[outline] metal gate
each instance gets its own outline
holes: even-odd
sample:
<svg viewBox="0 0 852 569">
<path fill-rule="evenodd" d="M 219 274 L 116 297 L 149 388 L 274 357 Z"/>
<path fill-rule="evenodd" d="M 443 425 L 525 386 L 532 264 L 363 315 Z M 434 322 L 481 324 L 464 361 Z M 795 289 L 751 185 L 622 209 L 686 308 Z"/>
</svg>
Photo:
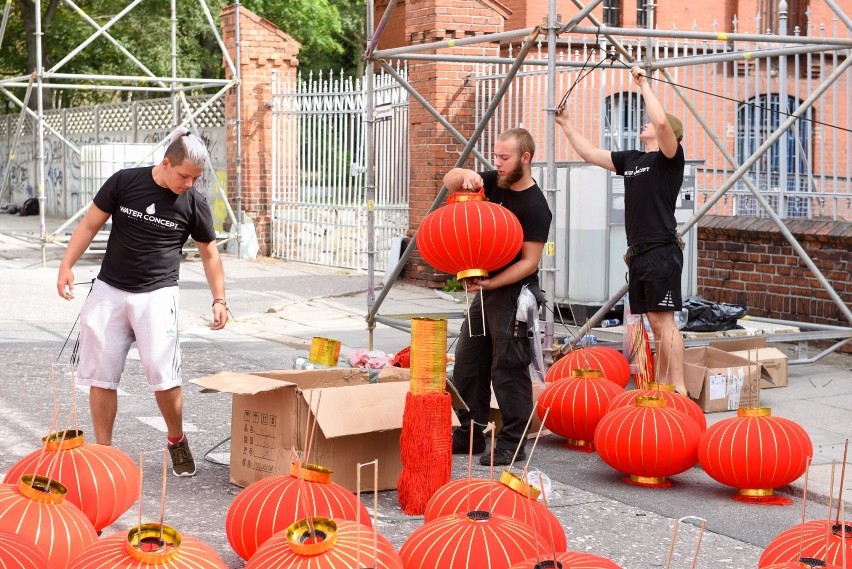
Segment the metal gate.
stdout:
<svg viewBox="0 0 852 569">
<path fill-rule="evenodd" d="M 273 74 L 272 123 L 272 256 L 283 259 L 353 269 L 367 269 L 367 204 L 365 198 L 365 86 L 362 81 L 349 77 L 321 74 L 292 82 L 279 82 Z M 407 93 L 388 75 L 374 75 L 376 183 L 374 208 L 376 244 L 375 268 L 384 272 L 390 254 L 396 253 L 408 228 L 408 200 L 409 170 Z"/>
</svg>

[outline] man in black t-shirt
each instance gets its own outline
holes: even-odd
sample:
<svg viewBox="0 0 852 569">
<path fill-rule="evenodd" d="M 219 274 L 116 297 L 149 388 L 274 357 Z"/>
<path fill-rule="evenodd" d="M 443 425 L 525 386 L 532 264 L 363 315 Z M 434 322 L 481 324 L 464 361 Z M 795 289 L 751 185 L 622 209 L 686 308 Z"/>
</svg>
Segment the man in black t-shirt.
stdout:
<svg viewBox="0 0 852 569">
<path fill-rule="evenodd" d="M 112 175 L 96 194 L 88 211 L 72 235 L 59 269 L 57 291 L 66 301 L 74 298 L 74 279 L 72 268 L 110 217 L 112 225 L 100 271 L 80 314 L 80 339 L 77 384 L 89 386 L 89 401 L 95 439 L 98 444 L 110 445 L 118 403 L 117 390 L 130 345 L 136 342 L 147 380 L 166 424 L 168 446 L 175 476 L 193 476 L 197 470 L 183 430 L 181 360 L 178 332 L 178 277 L 183 246 L 191 236 L 196 244 L 212 296 L 213 331 L 223 328 L 228 320 L 223 267 L 217 248 L 210 209 L 204 196 L 194 188 L 209 155 L 201 140 L 183 127 L 172 132 L 163 160 L 155 166 L 121 170 Z"/>
<path fill-rule="evenodd" d="M 455 168 L 446 174 L 443 181 L 449 191 L 484 191 L 487 199 L 508 209 L 519 219 L 523 232 L 523 248 L 508 265 L 492 272 L 487 278 L 467 279 L 467 292 L 479 293 L 471 304 L 456 347 L 453 383 L 471 410 L 459 413 L 460 427 L 453 432 L 453 453 L 468 453 L 470 437 L 470 420 L 475 421 L 473 453 L 485 452 L 485 439 L 482 430 L 487 425 L 492 387 L 502 416 L 502 427 L 496 439 L 494 453 L 494 465 L 509 465 L 517 449 L 516 461 L 525 459 L 523 432 L 533 408 L 531 379 L 529 371 L 532 355 L 526 323 L 516 321 L 517 302 L 523 286 L 527 285 L 540 298 L 538 267 L 549 231 L 552 216 L 545 197 L 531 175 L 530 165 L 535 151 L 534 141 L 526 129 L 514 128 L 501 133 L 495 144 L 495 170 L 484 172 Z M 490 464 L 490 455 L 483 455 L 479 462 L 484 465 Z"/>
<path fill-rule="evenodd" d="M 674 385 L 677 391 L 686 393 L 683 378 L 683 340 L 674 320 L 674 312 L 682 309 L 681 280 L 683 261 L 674 213 L 678 194 L 683 181 L 685 160 L 682 145 L 683 128 L 681 121 L 665 112 L 649 85 L 643 69 L 634 66 L 631 71 L 635 83 L 642 93 L 649 122 L 642 127 L 640 138 L 646 151 L 609 151 L 596 147 L 573 126 L 565 112 L 557 112 L 556 122 L 561 126 L 573 148 L 585 161 L 625 176 L 625 224 L 626 228 L 630 310 L 636 314 L 646 314 L 657 343 L 660 378 Z"/>
</svg>

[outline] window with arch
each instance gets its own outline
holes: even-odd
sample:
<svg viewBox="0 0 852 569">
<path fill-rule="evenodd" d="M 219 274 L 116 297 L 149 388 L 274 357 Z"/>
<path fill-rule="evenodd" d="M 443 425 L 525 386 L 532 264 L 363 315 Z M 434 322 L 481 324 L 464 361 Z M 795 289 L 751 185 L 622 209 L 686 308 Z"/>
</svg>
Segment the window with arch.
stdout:
<svg viewBox="0 0 852 569">
<path fill-rule="evenodd" d="M 644 102 L 637 92 L 626 91 L 613 94 L 606 98 L 604 112 L 604 133 L 603 147 L 611 151 L 640 149 L 639 135 L 644 116 Z"/>
<path fill-rule="evenodd" d="M 810 191 L 809 183 L 811 166 L 812 116 L 810 108 L 805 115 L 761 156 L 749 170 L 749 175 L 779 215 L 783 217 L 807 217 L 810 212 L 810 199 L 800 195 Z M 787 97 L 786 106 L 782 106 L 780 94 L 775 93 L 754 97 L 741 106 L 737 113 L 737 159 L 740 164 L 748 159 L 802 101 L 791 96 Z M 735 208 L 736 215 L 765 216 L 765 212 L 750 193 L 744 184 L 738 181 Z"/>
</svg>

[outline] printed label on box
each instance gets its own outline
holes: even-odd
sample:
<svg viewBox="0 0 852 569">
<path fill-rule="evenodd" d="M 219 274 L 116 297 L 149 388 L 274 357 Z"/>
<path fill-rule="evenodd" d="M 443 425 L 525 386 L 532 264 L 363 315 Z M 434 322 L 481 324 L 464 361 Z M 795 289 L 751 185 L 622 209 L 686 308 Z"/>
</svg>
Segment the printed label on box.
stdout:
<svg viewBox="0 0 852 569">
<path fill-rule="evenodd" d="M 275 456 L 274 452 L 276 448 L 275 432 L 278 422 L 276 415 L 255 411 L 245 410 L 243 417 L 243 449 L 242 466 L 253 470 L 272 474 L 275 464 Z"/>
<path fill-rule="evenodd" d="M 725 375 L 721 374 L 714 374 L 709 376 L 708 380 L 709 388 L 709 400 L 718 399 L 724 399 L 727 395 L 727 379 Z"/>
<path fill-rule="evenodd" d="M 729 387 L 728 396 L 728 410 L 731 411 L 739 409 L 741 395 L 744 379 L 743 368 L 728 368 L 728 383 Z"/>
</svg>

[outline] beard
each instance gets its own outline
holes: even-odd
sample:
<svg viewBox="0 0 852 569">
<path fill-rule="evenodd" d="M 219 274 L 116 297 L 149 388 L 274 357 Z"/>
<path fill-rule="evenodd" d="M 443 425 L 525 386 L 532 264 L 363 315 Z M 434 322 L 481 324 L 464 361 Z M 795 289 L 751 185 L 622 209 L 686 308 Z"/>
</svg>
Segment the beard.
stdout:
<svg viewBox="0 0 852 569">
<path fill-rule="evenodd" d="M 497 184 L 500 189 L 506 190 L 511 189 L 511 186 L 523 178 L 524 174 L 523 166 L 519 163 L 514 169 L 502 177 L 498 176 Z"/>
</svg>

